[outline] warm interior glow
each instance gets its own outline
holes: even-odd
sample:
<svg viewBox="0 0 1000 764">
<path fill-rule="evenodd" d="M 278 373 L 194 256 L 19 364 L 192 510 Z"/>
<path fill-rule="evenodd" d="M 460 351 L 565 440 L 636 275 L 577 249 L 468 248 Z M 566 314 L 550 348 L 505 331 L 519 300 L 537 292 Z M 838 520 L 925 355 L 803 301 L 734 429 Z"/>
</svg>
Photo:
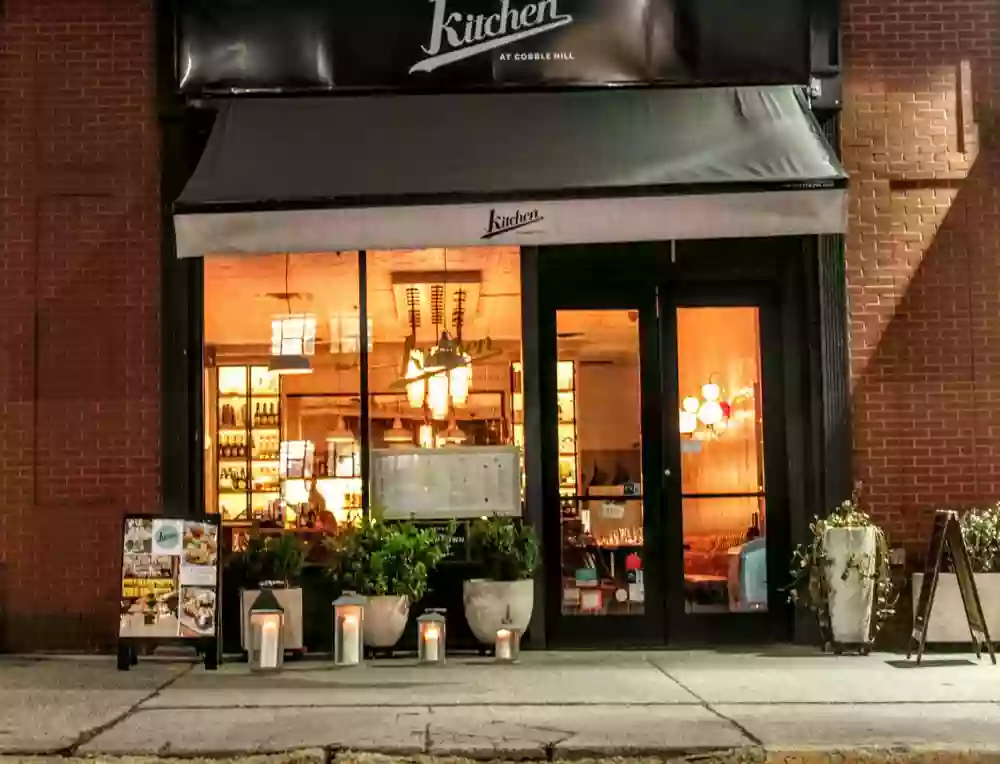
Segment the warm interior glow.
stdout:
<svg viewBox="0 0 1000 764">
<path fill-rule="evenodd" d="M 465 365 L 450 370 L 449 374 L 450 380 L 450 387 L 453 405 L 457 407 L 464 407 L 468 401 L 469 392 L 471 387 L 472 371 L 471 366 Z M 464 356 L 468 362 L 470 356 Z"/>
<path fill-rule="evenodd" d="M 427 641 L 436 641 L 439 637 L 439 629 L 435 626 L 427 626 L 424 631 L 424 636 Z"/>
<path fill-rule="evenodd" d="M 449 405 L 448 374 L 444 373 L 438 373 L 431 377 L 427 380 L 428 388 L 428 404 L 432 417 L 436 419 L 443 419 L 448 415 Z"/>
<path fill-rule="evenodd" d="M 700 404 L 698 399 L 692 396 L 689 396 L 683 399 L 682 407 L 685 412 L 693 414 L 697 414 Z"/>
<path fill-rule="evenodd" d="M 718 402 L 714 400 L 707 400 L 701 407 L 698 413 L 698 417 L 702 423 L 708 426 L 713 426 L 720 422 L 723 417 L 723 412 L 722 408 Z"/>
<path fill-rule="evenodd" d="M 426 423 L 420 426 L 418 437 L 418 443 L 421 448 L 433 448 L 435 444 L 434 439 L 434 433 L 432 425 L 428 423 Z"/>
<path fill-rule="evenodd" d="M 423 406 L 426 390 L 426 379 L 420 379 L 409 383 L 406 385 L 407 398 L 410 406 L 414 408 L 419 408 Z M 406 379 L 412 379 L 421 375 L 424 364 L 423 353 L 416 349 L 411 351 L 406 373 Z"/>
<path fill-rule="evenodd" d="M 713 383 L 704 384 L 701 389 L 703 398 L 707 401 L 716 401 L 719 399 L 721 392 L 719 386 Z"/>
<path fill-rule="evenodd" d="M 385 433 L 384 438 L 385 442 L 391 444 L 413 444 L 413 433 L 402 426 L 401 418 L 397 416 L 394 421 L 393 426 L 390 430 Z"/>
<path fill-rule="evenodd" d="M 355 443 L 356 439 L 352 431 L 346 427 L 343 417 L 338 416 L 335 430 L 327 436 L 328 443 L 340 445 L 350 445 Z"/>
<path fill-rule="evenodd" d="M 697 429 L 698 421 L 697 415 L 688 410 L 684 410 L 679 413 L 679 429 L 682 434 L 688 434 L 693 433 Z"/>
</svg>

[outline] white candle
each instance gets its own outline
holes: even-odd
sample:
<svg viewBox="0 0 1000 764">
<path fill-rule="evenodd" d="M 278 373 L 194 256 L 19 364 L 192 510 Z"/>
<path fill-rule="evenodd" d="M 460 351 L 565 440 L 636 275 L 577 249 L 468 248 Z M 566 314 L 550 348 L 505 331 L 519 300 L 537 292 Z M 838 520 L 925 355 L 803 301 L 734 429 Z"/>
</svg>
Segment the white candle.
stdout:
<svg viewBox="0 0 1000 764">
<path fill-rule="evenodd" d="M 429 627 L 424 631 L 425 643 L 425 660 L 428 662 L 437 662 L 439 654 L 439 641 L 438 643 L 439 634 L 438 629 L 434 627 Z"/>
<path fill-rule="evenodd" d="M 341 663 L 348 665 L 354 665 L 359 663 L 359 634 L 358 619 L 352 615 L 348 615 L 343 618 L 342 627 L 342 638 Z"/>
<path fill-rule="evenodd" d="M 262 624 L 261 631 L 260 658 L 260 664 L 261 668 L 277 668 L 277 646 L 278 638 L 277 625 L 273 620 L 269 620 Z"/>
<path fill-rule="evenodd" d="M 500 660 L 511 660 L 511 631 L 504 629 L 497 630 L 496 653 L 496 658 Z"/>
</svg>

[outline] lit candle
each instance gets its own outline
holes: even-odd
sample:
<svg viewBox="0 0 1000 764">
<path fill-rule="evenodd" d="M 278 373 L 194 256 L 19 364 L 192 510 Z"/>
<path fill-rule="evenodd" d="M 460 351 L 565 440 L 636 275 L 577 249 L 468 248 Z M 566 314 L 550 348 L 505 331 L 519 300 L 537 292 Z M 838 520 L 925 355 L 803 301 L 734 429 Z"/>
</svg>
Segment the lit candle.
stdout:
<svg viewBox="0 0 1000 764">
<path fill-rule="evenodd" d="M 497 631 L 496 650 L 496 658 L 499 660 L 510 660 L 512 656 L 511 653 L 511 632 L 506 629 L 501 629 Z"/>
<path fill-rule="evenodd" d="M 272 620 L 267 620 L 261 627 L 260 664 L 261 668 L 277 668 L 278 625 Z"/>
<path fill-rule="evenodd" d="M 358 620 L 356 616 L 352 615 L 347 615 L 343 617 L 342 628 L 342 663 L 351 665 L 359 663 L 359 635 Z"/>
<path fill-rule="evenodd" d="M 431 626 L 426 629 L 424 633 L 425 641 L 425 659 L 429 662 L 437 662 L 439 655 L 439 633 L 436 627 Z"/>
</svg>

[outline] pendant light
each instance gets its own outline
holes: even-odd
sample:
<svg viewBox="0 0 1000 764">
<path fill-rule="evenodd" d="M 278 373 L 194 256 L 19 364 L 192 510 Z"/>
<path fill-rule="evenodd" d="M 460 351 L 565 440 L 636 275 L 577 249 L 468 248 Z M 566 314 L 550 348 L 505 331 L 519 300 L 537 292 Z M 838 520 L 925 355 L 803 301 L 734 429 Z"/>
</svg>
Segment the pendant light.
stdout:
<svg viewBox="0 0 1000 764">
<path fill-rule="evenodd" d="M 285 253 L 285 296 L 288 314 L 272 319 L 271 355 L 268 368 L 270 372 L 281 375 L 290 374 L 308 374 L 313 371 L 308 356 L 315 354 L 316 326 L 316 316 L 309 314 L 292 315 L 291 296 L 289 289 L 289 274 L 290 254 Z"/>
<path fill-rule="evenodd" d="M 416 408 L 420 408 L 423 404 L 426 391 L 426 379 L 418 379 L 418 380 L 407 383 L 406 388 L 407 399 L 411 407 Z M 418 349 L 411 350 L 405 377 L 412 379 L 421 376 L 424 365 L 423 353 Z"/>
<path fill-rule="evenodd" d="M 327 436 L 327 442 L 337 445 L 350 445 L 356 442 L 353 432 L 346 427 L 343 417 L 338 415 L 336 426 L 333 432 Z"/>
<path fill-rule="evenodd" d="M 443 419 L 447 416 L 449 409 L 449 378 L 447 373 L 442 371 L 427 379 L 427 402 L 433 418 L 438 419 Z"/>
<path fill-rule="evenodd" d="M 412 431 L 403 427 L 399 410 L 395 418 L 392 428 L 384 434 L 384 442 L 391 445 L 405 444 L 409 445 L 413 445 L 414 440 Z"/>
<path fill-rule="evenodd" d="M 467 434 L 458 426 L 453 410 L 449 419 L 449 426 L 442 434 L 441 438 L 444 443 L 452 445 L 459 445 L 466 442 L 468 438 Z"/>
</svg>

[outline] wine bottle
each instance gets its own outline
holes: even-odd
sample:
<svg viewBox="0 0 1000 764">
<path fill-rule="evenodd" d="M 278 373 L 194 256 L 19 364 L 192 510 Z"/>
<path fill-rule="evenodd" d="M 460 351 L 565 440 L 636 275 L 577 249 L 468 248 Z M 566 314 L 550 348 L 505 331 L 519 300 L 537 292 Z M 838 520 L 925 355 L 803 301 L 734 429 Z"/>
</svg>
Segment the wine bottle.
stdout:
<svg viewBox="0 0 1000 764">
<path fill-rule="evenodd" d="M 260 420 L 261 416 L 260 409 L 260 403 L 256 403 L 253 418 L 253 426 L 256 427 L 260 425 Z"/>
</svg>

